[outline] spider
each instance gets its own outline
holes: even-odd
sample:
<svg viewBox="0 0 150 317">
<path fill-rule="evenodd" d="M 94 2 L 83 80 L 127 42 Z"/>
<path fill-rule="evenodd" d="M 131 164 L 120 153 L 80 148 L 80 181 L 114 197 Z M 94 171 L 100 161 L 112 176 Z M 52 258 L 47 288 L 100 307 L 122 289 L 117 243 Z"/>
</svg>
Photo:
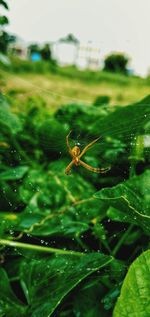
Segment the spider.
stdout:
<svg viewBox="0 0 150 317">
<path fill-rule="evenodd" d="M 96 173 L 104 173 L 111 169 L 109 168 L 111 167 L 101 168 L 95 168 L 87 164 L 81 160 L 81 158 L 91 147 L 94 144 L 100 139 L 100 137 L 94 140 L 86 146 L 85 147 L 81 152 L 79 147 L 76 144 L 72 149 L 70 146 L 69 141 L 69 137 L 72 131 L 70 131 L 68 135 L 66 137 L 66 142 L 67 148 L 69 153 L 72 158 L 72 160 L 68 165 L 65 170 L 65 174 L 69 174 L 71 169 L 73 165 L 77 166 L 81 165 L 82 166 L 88 170 L 89 170 Z"/>
</svg>

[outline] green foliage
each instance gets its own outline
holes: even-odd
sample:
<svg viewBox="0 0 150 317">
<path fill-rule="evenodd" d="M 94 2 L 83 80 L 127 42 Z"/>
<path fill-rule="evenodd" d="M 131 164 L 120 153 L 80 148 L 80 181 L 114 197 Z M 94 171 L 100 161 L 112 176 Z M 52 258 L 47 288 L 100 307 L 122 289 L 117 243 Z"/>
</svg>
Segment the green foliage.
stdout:
<svg viewBox="0 0 150 317">
<path fill-rule="evenodd" d="M 10 105 L 8 103 L 0 93 L 0 123 L 2 127 L 6 127 L 7 129 L 7 131 L 9 131 L 13 134 L 14 134 L 21 130 L 21 122 L 17 116 L 11 112 L 10 107 Z"/>
<path fill-rule="evenodd" d="M 113 53 L 115 54 L 111 54 L 105 58 L 104 63 L 104 70 L 107 71 L 119 73 L 127 74 L 127 66 L 129 61 L 128 57 L 123 54 L 119 53 Z"/>
<path fill-rule="evenodd" d="M 9 8 L 7 2 L 3 0 L 0 0 L 0 5 L 3 6 L 7 11 Z"/>
<path fill-rule="evenodd" d="M 2 30 L 0 34 L 0 45 L 1 53 L 5 54 L 7 53 L 8 45 L 13 42 L 15 41 L 15 36 L 10 34 L 3 30 Z M 9 62 L 6 66 L 7 67 L 9 67 Z M 1 66 L 3 67 L 4 66 L 5 68 L 5 65 L 2 64 Z"/>
<path fill-rule="evenodd" d="M 1 174 L 0 172 L 0 179 L 3 181 L 12 180 L 16 180 L 21 179 L 28 170 L 28 166 L 22 166 L 14 168 L 8 168 L 5 172 L 4 170 Z"/>
<path fill-rule="evenodd" d="M 45 44 L 43 48 L 41 49 L 41 53 L 42 59 L 48 61 L 52 60 L 52 56 L 50 48 L 50 45 L 49 44 Z"/>
<path fill-rule="evenodd" d="M 20 60 L 19 58 L 15 57 L 11 57 L 10 60 L 11 60 L 11 64 L 7 66 L 7 70 L 17 73 L 38 73 L 42 74 L 47 73 L 51 73 L 49 72 L 55 73 L 57 70 L 57 66 L 55 61 L 53 60 L 49 62 L 43 60 L 34 62 L 27 60 Z"/>
<path fill-rule="evenodd" d="M 29 53 L 40 52 L 40 48 L 38 44 L 34 43 L 30 44 L 28 47 Z"/>
<path fill-rule="evenodd" d="M 71 43 L 77 45 L 79 44 L 79 40 L 71 33 L 69 33 L 66 37 L 62 38 L 59 40 L 60 42 Z"/>
<path fill-rule="evenodd" d="M 34 260 L 21 262 L 19 277 L 27 303 L 26 305 L 21 304 L 14 294 L 5 271 L 1 270 L 1 276 L 0 287 L 2 288 L 4 283 L 5 288 L 1 295 L 1 301 L 0 306 L 1 310 L 9 317 L 19 314 L 20 317 L 27 316 L 39 317 L 42 316 L 46 317 L 51 316 L 53 312 L 67 294 L 77 286 L 81 281 L 94 272 L 107 265 L 112 260 L 110 257 L 99 254 L 91 254 L 87 255 L 82 255 L 79 258 L 72 255 L 66 256 L 52 256 L 49 258 L 42 258 L 38 261 Z"/>
<path fill-rule="evenodd" d="M 145 142 L 145 135 L 149 134 L 150 102 L 149 96 L 137 103 L 123 107 L 89 106 L 81 104 L 69 104 L 62 106 L 52 115 L 41 97 L 30 97 L 26 104 L 26 112 L 13 107 L 15 95 L 12 90 L 8 97 L 0 96 L 0 120 L 1 126 L 0 143 L 1 165 L 0 176 L 1 192 L 0 223 L 1 266 L 0 291 L 0 317 L 50 316 L 83 317 L 113 316 L 128 316 L 134 308 L 139 317 L 148 317 L 142 312 L 149 293 L 149 287 L 145 280 L 148 276 L 148 251 L 137 258 L 143 251 L 149 249 L 150 213 L 150 174 L 149 169 L 150 159 Z M 90 172 L 80 166 L 73 166 L 71 175 L 65 175 L 65 169 L 72 159 L 66 148 L 66 135 L 73 130 L 69 140 L 72 148 L 76 143 L 82 149 L 95 138 L 102 136 L 98 141 L 83 157 L 83 161 L 94 167 L 104 167 L 111 166 L 110 172 L 103 174 L 98 174 Z M 137 294 L 142 294 L 137 304 Z M 125 274 L 129 267 L 129 271 L 124 281 Z M 130 294 L 129 290 L 134 289 Z"/>
<path fill-rule="evenodd" d="M 149 250 L 145 252 L 144 252 L 132 263 L 126 276 L 124 280 L 120 295 L 116 304 L 113 316 L 116 317 L 122 316 L 126 317 L 131 316 L 135 316 L 148 317 L 150 314 L 150 291 L 149 280 L 150 256 L 150 252 Z"/>
<path fill-rule="evenodd" d="M 127 86 L 128 86 L 129 82 L 129 76 L 128 78 L 125 74 L 119 73 L 115 73 L 115 77 L 113 73 L 107 71 L 101 70 L 103 71 L 97 71 L 97 72 L 90 70 L 79 70 L 77 67 L 73 66 L 64 66 L 66 67 L 62 67 L 58 68 L 58 73 L 64 77 L 76 79 L 79 79 L 83 81 L 88 82 L 88 84 L 95 82 L 96 83 L 102 83 L 100 82 L 111 83 L 112 85 Z M 136 78 L 133 77 L 132 79 L 136 81 Z"/>
<path fill-rule="evenodd" d="M 108 211 L 108 216 L 112 219 L 118 221 L 122 221 L 132 223 L 142 227 L 145 232 L 149 235 L 150 233 L 150 171 L 148 170 L 138 177 L 134 177 L 130 180 L 111 188 L 107 188 L 103 189 L 94 196 L 102 200 L 106 200 L 110 207 L 114 207 L 113 209 L 111 208 Z"/>
<path fill-rule="evenodd" d="M 104 105 L 107 104 L 105 105 L 109 104 L 110 100 L 110 97 L 106 95 L 100 95 L 102 96 L 97 96 L 93 104 L 95 105 L 93 106 L 99 106 Z"/>
<path fill-rule="evenodd" d="M 5 25 L 9 23 L 8 18 L 5 16 L 0 16 L 0 25 Z"/>
<path fill-rule="evenodd" d="M 50 44 L 46 43 L 42 48 L 37 44 L 36 43 L 34 44 L 35 43 L 31 44 L 28 46 L 28 50 L 30 57 L 31 58 L 32 58 L 32 54 L 35 53 L 40 53 L 40 57 L 41 56 L 43 60 L 48 61 L 54 64 L 57 63 L 53 60 L 50 46 Z"/>
<path fill-rule="evenodd" d="M 3 15 L 0 15 L 0 49 L 1 53 L 2 53 L 6 54 L 8 46 L 8 45 L 13 39 L 13 37 L 4 30 L 5 25 L 8 25 L 9 24 L 9 20 L 8 20 L 7 16 Z M 0 8 L 1 6 L 7 10 L 9 9 L 6 1 L 2 0 L 0 0 Z"/>
<path fill-rule="evenodd" d="M 60 157 L 60 153 L 63 153 L 63 155 L 66 151 L 66 149 L 63 143 L 62 144 L 62 139 L 65 140 L 65 137 L 67 133 L 67 127 L 63 126 L 56 120 L 52 118 L 46 120 L 39 126 L 38 131 L 39 143 L 39 147 L 42 148 L 43 152 L 49 156 L 52 161 L 55 157 L 58 158 Z M 61 139 L 60 136 L 60 130 L 61 132 Z"/>
<path fill-rule="evenodd" d="M 11 63 L 10 65 L 0 65 L 1 69 L 3 67 L 8 71 L 14 74 L 19 73 L 23 74 L 27 72 L 33 73 L 44 74 L 49 75 L 49 73 L 56 73 L 64 82 L 65 78 L 76 80 L 80 85 L 80 81 L 87 84 L 91 85 L 91 89 L 94 83 L 96 86 L 97 93 L 99 93 L 99 88 L 98 84 L 103 83 L 107 86 L 108 83 L 111 87 L 112 85 L 111 89 L 121 87 L 129 88 L 129 89 L 133 87 L 133 93 L 136 90 L 135 96 L 137 97 L 137 92 L 139 86 L 143 88 L 149 87 L 149 79 L 145 79 L 135 76 L 127 76 L 121 73 L 117 73 L 113 74 L 113 73 L 101 70 L 96 72 L 91 70 L 80 70 L 75 66 L 67 66 L 61 67 L 57 65 L 57 61 L 52 59 L 52 60 L 48 62 L 44 60 L 35 62 L 28 60 L 23 60 L 18 58 L 14 56 L 9 56 Z M 118 101 L 122 100 L 125 97 L 121 94 L 118 94 Z M 11 36 L 11 41 L 15 41 L 15 37 Z M 106 95 L 107 93 L 107 87 L 106 89 Z"/>
</svg>

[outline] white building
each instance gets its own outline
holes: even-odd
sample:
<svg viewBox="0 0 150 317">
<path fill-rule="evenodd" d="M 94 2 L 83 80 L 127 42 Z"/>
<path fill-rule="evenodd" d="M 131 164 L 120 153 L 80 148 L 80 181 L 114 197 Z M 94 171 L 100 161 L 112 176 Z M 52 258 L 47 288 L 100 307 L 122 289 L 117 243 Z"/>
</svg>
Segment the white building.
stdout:
<svg viewBox="0 0 150 317">
<path fill-rule="evenodd" d="M 52 44 L 52 49 L 53 57 L 56 59 L 59 64 L 63 66 L 68 65 L 75 65 L 78 67 L 82 69 L 86 69 L 87 68 L 93 70 L 98 70 L 100 67 L 100 48 L 95 46 L 94 44 L 90 42 L 85 44 L 72 43 L 68 43 L 59 41 Z"/>
<path fill-rule="evenodd" d="M 28 46 L 26 42 L 20 38 L 18 37 L 17 36 L 15 42 L 10 43 L 9 45 L 9 49 L 12 53 L 16 54 L 19 58 L 23 59 L 27 59 L 28 57 Z"/>
</svg>

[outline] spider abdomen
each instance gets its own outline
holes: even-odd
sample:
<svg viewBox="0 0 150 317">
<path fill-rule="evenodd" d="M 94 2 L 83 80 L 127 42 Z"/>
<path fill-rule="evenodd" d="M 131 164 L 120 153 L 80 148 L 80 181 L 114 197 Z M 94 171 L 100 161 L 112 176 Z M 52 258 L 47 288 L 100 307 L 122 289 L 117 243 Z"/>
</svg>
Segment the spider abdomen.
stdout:
<svg viewBox="0 0 150 317">
<path fill-rule="evenodd" d="M 78 166 L 80 164 L 79 159 L 77 156 L 74 160 L 75 165 Z"/>
<path fill-rule="evenodd" d="M 74 158 L 78 157 L 80 153 L 80 148 L 78 146 L 74 146 L 72 150 L 72 154 Z"/>
</svg>

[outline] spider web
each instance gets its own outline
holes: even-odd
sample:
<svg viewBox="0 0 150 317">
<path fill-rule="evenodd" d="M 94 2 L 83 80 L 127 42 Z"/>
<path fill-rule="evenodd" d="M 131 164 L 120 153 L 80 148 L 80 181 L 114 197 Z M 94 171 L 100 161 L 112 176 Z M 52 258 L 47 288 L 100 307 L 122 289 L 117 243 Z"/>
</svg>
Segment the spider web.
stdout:
<svg viewBox="0 0 150 317">
<path fill-rule="evenodd" d="M 129 156 L 131 152 L 131 148 L 129 145 L 133 144 L 136 137 L 135 133 L 128 132 L 129 127 L 127 126 L 122 127 L 122 124 L 118 122 L 117 126 L 115 125 L 113 132 L 109 133 L 109 126 L 105 127 L 101 134 L 101 129 L 97 129 L 96 133 L 95 138 L 100 137 L 100 139 L 92 148 L 87 154 L 89 161 L 93 159 L 93 148 L 99 153 L 100 163 L 100 168 L 104 163 L 104 167 L 110 166 L 112 162 L 109 161 L 109 156 L 108 158 L 103 155 L 103 147 L 109 148 L 109 144 L 113 140 L 119 140 L 121 134 L 126 134 L 126 142 L 128 142 L 128 147 L 122 147 L 120 152 Z M 67 120 L 62 123 L 66 125 L 66 134 L 73 126 L 73 133 L 70 139 L 72 146 L 77 145 L 83 149 L 88 143 L 92 141 L 94 137 L 92 131 L 86 129 L 83 135 L 84 125 L 82 130 L 81 124 L 78 124 L 78 116 L 75 121 L 73 117 L 71 123 L 69 126 Z M 44 137 L 42 134 L 42 144 L 47 151 L 57 151 L 57 163 L 61 162 L 65 157 L 66 162 L 71 159 L 67 155 L 67 151 L 64 136 L 62 139 L 61 137 L 52 143 L 49 143 L 48 139 L 48 135 L 45 134 Z M 60 96 L 63 97 L 64 101 L 70 104 L 70 109 L 75 102 L 78 105 L 83 104 L 87 105 L 87 109 L 91 107 L 91 102 L 88 100 L 82 100 L 71 98 L 67 96 L 58 94 L 53 91 L 46 89 L 40 88 L 34 84 L 30 83 L 36 93 L 40 95 L 46 93 L 56 97 Z M 139 115 L 138 121 L 137 118 L 133 118 L 132 121 L 135 129 L 138 128 L 140 120 L 142 120 L 146 113 Z M 126 171 L 124 166 L 116 166 L 114 171 L 122 175 L 126 175 Z M 94 126 L 98 125 L 100 127 L 104 120 L 100 113 L 97 114 L 97 118 L 94 122 Z M 149 135 L 144 136 L 144 143 L 146 147 L 145 151 L 149 151 Z M 63 121 L 63 112 L 58 113 L 58 115 L 56 110 L 56 119 L 61 122 Z M 26 79 L 20 79 L 19 76 L 15 76 L 19 83 L 20 80 L 26 82 Z M 102 111 L 106 109 L 106 104 L 99 109 Z M 91 178 L 92 182 L 95 176 L 95 175 L 90 174 Z M 69 190 L 71 192 L 73 188 L 70 186 Z M 63 151 L 58 151 L 60 146 Z M 114 153 L 118 151 L 114 147 Z M 150 118 L 150 113 L 146 116 Z M 55 117 L 55 113 L 54 115 L 48 117 Z M 122 182 L 126 180 L 125 176 Z M 117 153 L 118 157 L 121 153 Z M 75 173 L 79 172 L 76 169 Z M 82 172 L 83 176 L 84 178 L 84 172 Z M 13 230 L 11 230 L 11 235 L 12 234 Z M 31 134 L 32 132 L 32 126 L 31 128 Z M 39 239 L 35 237 L 33 239 Z M 10 77 L 11 75 L 6 74 Z M 98 113 L 96 108 L 95 111 Z M 42 241 L 43 244 L 43 238 Z"/>
<path fill-rule="evenodd" d="M 51 166 L 56 165 L 56 169 L 54 166 L 53 175 L 50 174 L 60 186 L 65 186 L 65 191 L 70 198 L 69 209 L 74 203 L 74 184 L 83 179 L 83 182 L 91 184 L 93 191 L 90 192 L 89 197 L 82 191 L 81 205 L 84 200 L 90 198 L 97 190 L 108 186 L 107 178 L 121 177 L 121 182 L 125 182 L 128 177 L 130 162 L 128 167 L 123 164 L 117 164 L 120 158 L 130 156 L 132 152 L 132 144 L 134 145 L 138 136 L 135 132 L 138 128 L 140 123 L 145 117 L 145 112 L 138 117 L 132 119 L 132 124 L 134 128 L 133 134 L 128 126 L 122 126 L 122 122 L 115 123 L 113 131 L 110 135 L 110 128 L 107 124 L 102 131 L 102 126 L 105 118 L 101 113 L 106 111 L 106 105 L 99 107 L 99 116 L 97 108 L 95 111 L 95 118 L 92 122 L 92 126 L 96 127 L 94 134 L 91 128 L 87 129 L 85 122 L 82 126 L 82 120 L 80 117 L 80 111 L 77 118 L 72 117 L 68 124 L 65 113 L 57 111 L 41 122 L 41 128 L 45 120 L 46 124 L 48 119 L 50 124 L 52 119 L 64 127 L 64 135 L 60 129 L 56 139 L 54 134 L 54 142 L 49 142 L 49 133 L 52 133 L 51 128 L 47 129 L 40 139 L 43 152 L 44 148 L 45 162 L 43 172 L 48 173 Z M 65 180 L 62 185 L 60 183 L 64 172 L 64 168 L 71 160 L 66 148 L 65 137 L 71 129 L 73 129 L 70 139 L 71 146 L 77 145 L 82 149 L 95 138 L 101 137 L 98 141 L 87 153 L 83 158 L 85 162 L 95 167 L 106 167 L 111 165 L 112 167 L 109 173 L 105 175 L 98 175 L 89 172 L 80 167 L 72 169 L 71 181 L 69 183 Z M 9 229 L 8 239 L 41 246 L 60 248 L 63 250 L 68 250 L 75 247 L 77 242 L 74 235 L 67 238 L 55 235 L 46 236 L 33 234 L 32 228 L 34 224 L 24 230 L 16 233 L 15 228 L 13 225 Z M 31 251 L 23 250 L 17 247 L 11 248 L 1 249 L 3 257 L 19 257 L 41 261 L 41 253 Z M 96 238 L 88 251 L 88 245 L 89 241 L 85 232 L 82 232 L 78 240 L 78 246 L 81 252 L 93 252 L 93 250 L 97 252 L 107 252 L 108 251 L 102 243 L 98 244 Z M 123 224 L 119 225 L 119 229 L 114 226 L 108 217 L 103 221 L 109 233 L 109 240 L 117 241 L 127 229 L 127 225 Z M 70 109 L 76 105 L 80 107 L 80 105 L 85 104 L 84 110 L 85 112 L 85 107 L 94 109 L 90 102 L 86 100 L 73 99 L 67 96 L 63 96 L 66 103 L 70 104 Z M 56 93 L 31 85 L 37 94 L 52 93 L 53 96 L 57 97 Z M 149 153 L 149 136 L 147 132 L 144 138 L 145 153 Z M 41 226 L 48 218 L 50 214 L 45 214 L 40 220 L 36 220 L 35 224 Z M 98 275 L 104 278 L 109 276 L 109 272 L 107 268 Z M 34 197 L 36 194 L 34 186 L 30 188 Z M 33 182 L 31 174 L 28 177 L 28 183 Z M 43 189 L 39 187 L 37 193 L 43 194 Z M 42 164 L 40 156 L 42 151 L 40 148 L 39 161 L 38 165 Z M 31 124 L 30 130 L 33 136 L 35 132 Z M 51 153 L 55 153 L 55 157 L 51 159 Z M 98 178 L 100 178 L 104 181 L 97 183 Z M 112 159 L 113 155 L 117 166 L 114 164 Z M 150 118 L 150 114 L 146 114 L 148 121 Z M 118 274 L 118 269 L 114 269 L 114 273 Z M 112 109 L 108 109 L 108 112 L 112 113 Z M 125 134 L 125 140 L 121 137 Z M 109 155 L 109 148 L 112 149 Z M 66 179 L 71 176 L 64 176 Z M 92 274 L 89 279 L 93 279 Z M 120 151 L 117 150 L 120 145 Z M 23 159 L 21 157 L 21 165 Z M 38 168 L 35 165 L 34 169 Z M 18 204 L 15 208 L 18 209 Z M 8 201 L 9 205 L 12 203 Z M 82 116 L 84 117 L 84 111 Z M 63 174 L 61 170 L 63 168 Z M 79 175 L 81 178 L 77 178 Z"/>
</svg>

